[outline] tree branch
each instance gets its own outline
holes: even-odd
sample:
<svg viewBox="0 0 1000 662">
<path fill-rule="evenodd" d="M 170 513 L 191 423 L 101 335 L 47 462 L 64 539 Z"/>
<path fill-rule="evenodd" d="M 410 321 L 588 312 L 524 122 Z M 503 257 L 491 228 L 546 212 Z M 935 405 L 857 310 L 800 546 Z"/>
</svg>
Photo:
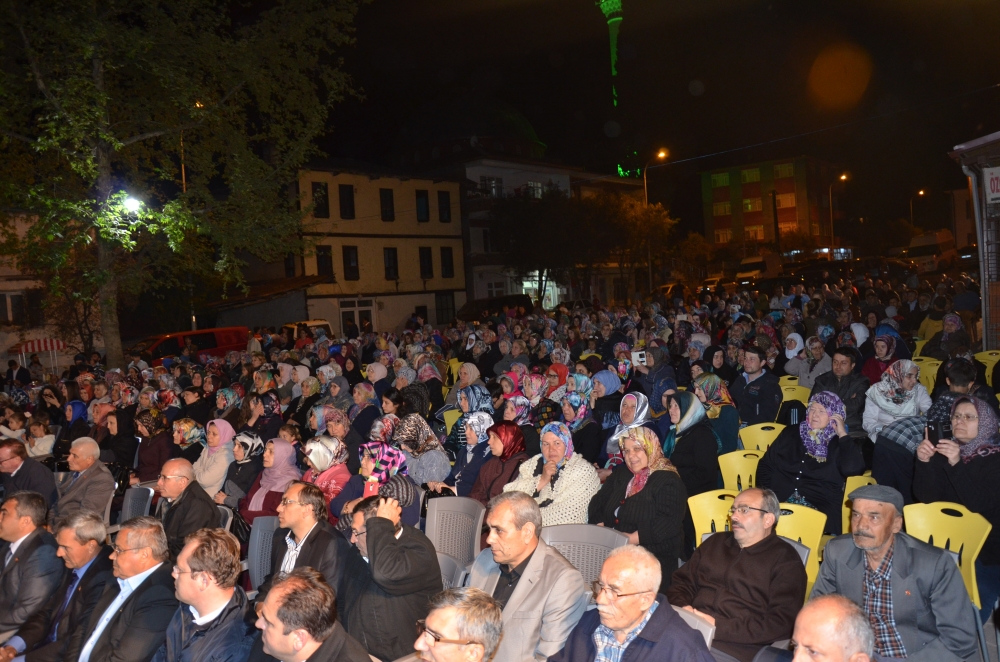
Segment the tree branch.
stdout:
<svg viewBox="0 0 1000 662">
<path fill-rule="evenodd" d="M 156 131 L 152 131 L 136 135 L 121 141 L 121 145 L 125 146 L 153 138 L 182 131 L 187 129 L 196 128 L 204 124 L 205 119 L 196 122 L 164 129 Z M 213 105 L 213 108 L 222 106 L 240 89 L 244 86 L 244 82 L 240 82 L 225 94 L 219 102 Z"/>
<path fill-rule="evenodd" d="M 60 115 L 64 116 L 68 120 L 60 103 L 56 97 L 48 88 L 44 81 L 41 70 L 22 22 L 18 19 L 17 12 L 11 9 L 17 21 L 17 27 L 22 39 L 26 55 L 38 88 L 43 95 L 55 108 Z"/>
<path fill-rule="evenodd" d="M 29 145 L 35 145 L 38 140 L 18 133 L 6 130 L 0 130 L 0 134 L 16 140 L 20 141 Z"/>
</svg>

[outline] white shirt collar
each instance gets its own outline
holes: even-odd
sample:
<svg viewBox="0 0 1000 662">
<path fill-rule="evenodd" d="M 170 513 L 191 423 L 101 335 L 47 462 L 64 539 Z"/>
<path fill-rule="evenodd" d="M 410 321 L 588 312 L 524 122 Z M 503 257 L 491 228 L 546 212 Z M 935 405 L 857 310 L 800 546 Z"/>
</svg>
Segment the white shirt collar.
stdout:
<svg viewBox="0 0 1000 662">
<path fill-rule="evenodd" d="M 11 473 L 11 477 L 15 476 L 18 471 L 24 466 L 24 460 L 22 460 L 21 464 Z"/>
<path fill-rule="evenodd" d="M 188 608 L 194 617 L 193 622 L 197 625 L 204 625 L 213 621 L 217 618 L 228 605 L 231 601 L 233 599 L 231 598 L 225 602 L 217 609 L 201 617 L 194 606 L 189 605 Z"/>
<path fill-rule="evenodd" d="M 134 591 L 156 570 L 164 563 L 161 562 L 146 571 L 126 579 L 118 579 L 121 588 L 124 589 L 127 585 L 130 591 L 130 592 Z"/>
<path fill-rule="evenodd" d="M 10 544 L 9 550 L 12 558 L 21 544 L 22 544 L 27 537 L 31 535 L 35 531 L 32 531 L 15 541 Z"/>
</svg>

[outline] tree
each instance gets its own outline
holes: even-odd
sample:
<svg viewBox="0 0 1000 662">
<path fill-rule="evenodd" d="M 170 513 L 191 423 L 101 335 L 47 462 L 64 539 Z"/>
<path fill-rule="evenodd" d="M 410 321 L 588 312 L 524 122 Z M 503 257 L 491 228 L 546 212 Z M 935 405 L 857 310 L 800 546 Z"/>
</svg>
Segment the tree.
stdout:
<svg viewBox="0 0 1000 662">
<path fill-rule="evenodd" d="M 34 220 L 23 237 L 6 236 L 3 249 L 30 272 L 44 274 L 46 269 L 84 268 L 84 281 L 94 284 L 109 366 L 124 366 L 118 320 L 119 294 L 139 288 L 152 277 L 179 278 L 182 273 L 214 273 L 225 283 L 241 284 L 241 250 L 270 262 L 297 248 L 302 211 L 288 189 L 299 167 L 315 152 L 315 138 L 324 131 L 330 108 L 351 90 L 337 53 L 350 42 L 357 0 L 274 0 L 247 4 L 210 0 L 110 0 L 100 3 L 59 0 L 44 3 L 5 0 L 0 6 L 0 138 L 22 168 L 5 168 L 0 205 L 26 212 Z M 143 201 L 137 208 L 129 197 Z"/>
<path fill-rule="evenodd" d="M 680 273 L 680 280 L 690 288 L 695 289 L 704 279 L 703 273 L 714 258 L 714 246 L 705 239 L 703 235 L 696 232 L 690 232 L 684 239 L 676 243 L 672 251 L 676 268 Z"/>
</svg>

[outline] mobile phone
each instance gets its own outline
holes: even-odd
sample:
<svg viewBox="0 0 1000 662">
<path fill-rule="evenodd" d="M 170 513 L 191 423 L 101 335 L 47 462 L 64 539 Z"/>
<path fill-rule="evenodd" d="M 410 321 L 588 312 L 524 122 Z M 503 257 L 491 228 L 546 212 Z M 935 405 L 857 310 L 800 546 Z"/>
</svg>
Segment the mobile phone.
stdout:
<svg viewBox="0 0 1000 662">
<path fill-rule="evenodd" d="M 928 421 L 927 425 L 928 431 L 928 439 L 935 447 L 939 441 L 943 439 L 952 439 L 952 430 L 950 421 Z"/>
<path fill-rule="evenodd" d="M 377 481 L 365 481 L 363 497 L 365 498 L 376 495 L 378 494 L 379 484 Z"/>
<path fill-rule="evenodd" d="M 688 318 L 689 319 L 687 314 L 679 314 L 675 317 L 676 321 L 688 321 Z"/>
<path fill-rule="evenodd" d="M 631 357 L 633 364 L 638 365 L 646 365 L 646 354 L 644 350 L 639 352 L 631 352 Z"/>
</svg>

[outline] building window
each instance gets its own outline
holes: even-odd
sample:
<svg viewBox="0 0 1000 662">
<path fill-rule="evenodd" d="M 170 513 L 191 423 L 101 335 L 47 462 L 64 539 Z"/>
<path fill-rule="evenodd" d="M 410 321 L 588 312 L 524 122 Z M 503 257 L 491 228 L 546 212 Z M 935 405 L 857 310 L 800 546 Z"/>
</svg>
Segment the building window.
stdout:
<svg viewBox="0 0 1000 662">
<path fill-rule="evenodd" d="M 732 239 L 732 229 L 723 229 L 714 231 L 715 243 L 729 243 Z"/>
<path fill-rule="evenodd" d="M 380 188 L 379 190 L 380 198 L 381 220 L 385 222 L 391 222 L 395 220 L 393 189 L 387 188 Z"/>
<path fill-rule="evenodd" d="M 399 279 L 398 266 L 398 257 L 397 248 L 383 248 L 384 260 L 385 280 L 395 281 Z"/>
<path fill-rule="evenodd" d="M 486 286 L 487 292 L 487 296 L 488 298 L 503 296 L 506 294 L 504 281 L 488 282 Z"/>
<path fill-rule="evenodd" d="M 760 181 L 760 168 L 752 168 L 752 169 L 741 170 L 741 180 L 743 184 L 751 183 Z"/>
<path fill-rule="evenodd" d="M 718 202 L 713 204 L 713 216 L 726 216 L 731 214 L 731 202 Z"/>
<path fill-rule="evenodd" d="M 448 324 L 455 318 L 455 309 L 454 292 L 435 293 L 436 323 L 440 325 L 444 324 Z"/>
<path fill-rule="evenodd" d="M 417 222 L 429 222 L 430 218 L 429 198 L 429 194 L 427 190 L 416 190 L 416 200 Z"/>
<path fill-rule="evenodd" d="M 358 252 L 357 246 L 345 246 L 342 247 L 344 267 L 343 271 L 345 280 L 351 281 L 355 281 L 360 279 L 359 269 Z"/>
<path fill-rule="evenodd" d="M 441 247 L 441 272 L 443 278 L 454 278 L 454 270 L 453 249 L 450 247 Z"/>
<path fill-rule="evenodd" d="M 729 173 L 720 173 L 711 175 L 711 180 L 712 188 L 727 187 L 729 186 Z"/>
<path fill-rule="evenodd" d="M 355 218 L 354 189 L 353 185 L 347 184 L 342 184 L 338 186 L 340 213 L 340 219 L 351 220 Z"/>
<path fill-rule="evenodd" d="M 533 198 L 538 199 L 542 198 L 544 188 L 542 183 L 540 182 L 529 181 L 527 184 L 527 192 L 529 197 Z"/>
<path fill-rule="evenodd" d="M 490 234 L 490 230 L 485 228 L 481 230 L 482 238 L 482 249 L 483 253 L 491 253 L 492 251 L 491 241 Z"/>
<path fill-rule="evenodd" d="M 295 257 L 294 253 L 287 253 L 284 259 L 284 269 L 286 278 L 291 278 L 295 277 L 296 273 Z"/>
<path fill-rule="evenodd" d="M 744 236 L 746 240 L 760 241 L 764 240 L 764 225 L 754 225 L 752 226 L 745 226 L 744 231 Z"/>
<path fill-rule="evenodd" d="M 313 218 L 330 218 L 328 187 L 327 183 L 319 182 L 311 182 L 313 209 Z"/>
<path fill-rule="evenodd" d="M 443 223 L 450 223 L 452 220 L 450 195 L 450 191 L 438 191 L 437 193 L 439 214 L 439 221 Z"/>
<path fill-rule="evenodd" d="M 503 196 L 503 182 L 502 178 L 496 177 L 490 177 L 480 176 L 480 186 L 482 194 L 487 197 L 493 197 L 498 198 Z"/>
<path fill-rule="evenodd" d="M 433 268 L 432 248 L 428 247 L 420 247 L 419 250 L 420 274 L 421 279 L 430 279 L 434 277 Z"/>
<path fill-rule="evenodd" d="M 782 235 L 792 234 L 798 232 L 798 225 L 797 221 L 795 222 L 789 222 L 779 223 L 779 230 Z"/>
<path fill-rule="evenodd" d="M 776 194 L 776 202 L 778 208 L 794 208 L 796 205 L 795 193 Z"/>
<path fill-rule="evenodd" d="M 820 234 L 820 225 L 815 223 L 811 224 L 811 234 L 814 236 L 819 236 Z"/>
<path fill-rule="evenodd" d="M 743 199 L 743 212 L 758 212 L 762 210 L 762 199 L 758 197 L 758 198 Z"/>
<path fill-rule="evenodd" d="M 317 275 L 321 276 L 332 277 L 334 274 L 332 252 L 332 246 L 328 245 L 317 245 L 316 251 Z"/>
<path fill-rule="evenodd" d="M 784 164 L 778 164 L 774 166 L 774 179 L 789 178 L 794 176 L 794 163 L 786 163 Z"/>
</svg>

